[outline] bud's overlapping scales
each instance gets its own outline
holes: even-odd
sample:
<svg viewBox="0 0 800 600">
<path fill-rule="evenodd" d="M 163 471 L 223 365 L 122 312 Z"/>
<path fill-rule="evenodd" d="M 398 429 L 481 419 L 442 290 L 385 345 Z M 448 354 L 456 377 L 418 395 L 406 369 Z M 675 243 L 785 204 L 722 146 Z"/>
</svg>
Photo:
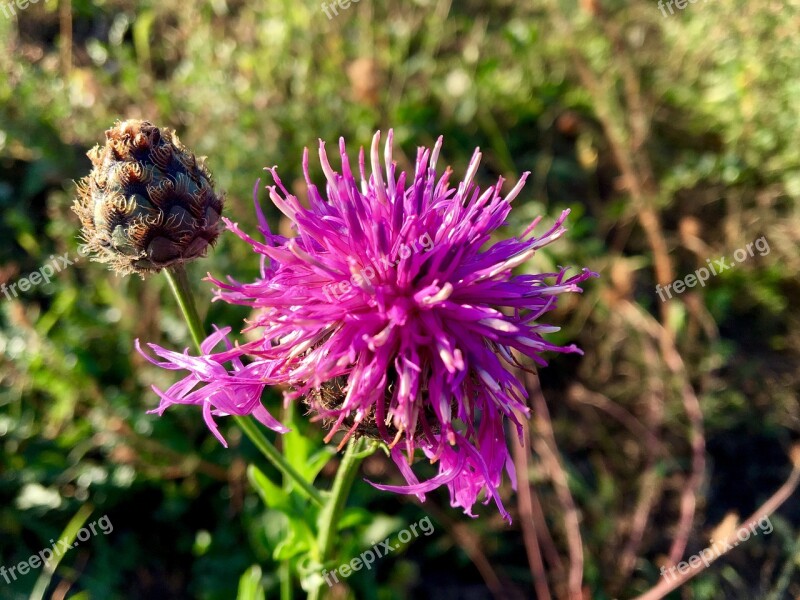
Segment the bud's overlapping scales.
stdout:
<svg viewBox="0 0 800 600">
<path fill-rule="evenodd" d="M 97 146 L 87 154 L 94 165 L 91 173 L 77 184 L 79 195 L 73 208 L 82 221 L 82 234 L 96 261 L 109 263 L 120 274 L 152 272 L 202 256 L 219 235 L 223 198 L 214 191 L 212 177 L 203 162 L 182 145 L 174 131 L 157 127 L 147 121 L 127 120 L 106 131 L 106 143 L 103 147 Z"/>
</svg>

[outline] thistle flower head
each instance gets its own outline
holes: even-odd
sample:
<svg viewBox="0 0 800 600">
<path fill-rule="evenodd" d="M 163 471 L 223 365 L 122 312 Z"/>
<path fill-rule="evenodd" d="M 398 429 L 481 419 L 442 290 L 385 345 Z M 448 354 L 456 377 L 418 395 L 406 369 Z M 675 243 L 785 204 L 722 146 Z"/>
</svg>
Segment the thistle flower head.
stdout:
<svg viewBox="0 0 800 600">
<path fill-rule="evenodd" d="M 318 154 L 327 183 L 322 191 L 309 178 L 307 152 L 303 160 L 309 194 L 307 208 L 284 187 L 275 169 L 269 169 L 276 184 L 269 188 L 271 201 L 292 223 L 297 235 L 289 237 L 273 234 L 256 202 L 261 242 L 254 239 L 230 221 L 225 223 L 263 258 L 261 274 L 253 283 L 216 280 L 218 299 L 257 309 L 248 326 L 251 341 L 199 357 L 182 356 L 173 363 L 174 353 L 152 345 L 170 368 L 189 369 L 190 377 L 161 395 L 161 412 L 174 403 L 213 404 L 217 415 L 231 411 L 214 403 L 221 389 L 249 385 L 250 396 L 241 396 L 236 411 L 259 405 L 258 398 L 265 384 L 284 384 L 286 401 L 305 400 L 314 416 L 329 428 L 328 440 L 340 429 L 351 435 L 367 435 L 384 440 L 407 485 L 376 487 L 420 496 L 442 485 L 449 487 L 452 503 L 470 513 L 479 496 L 494 500 L 506 518 L 498 492 L 505 470 L 514 486 L 514 472 L 506 440 L 505 423 L 521 428 L 520 419 L 528 417 L 527 392 L 513 374 L 517 352 L 543 365 L 542 351 L 579 352 L 575 346 L 558 347 L 542 336 L 557 329 L 538 320 L 555 306 L 559 293 L 580 292 L 579 283 L 595 274 L 586 269 L 569 277 L 565 268 L 552 273 L 516 275 L 512 271 L 565 232 L 566 210 L 548 230 L 534 236 L 538 219 L 519 237 L 492 243 L 491 234 L 506 221 L 513 200 L 522 190 L 527 173 L 504 197 L 501 182 L 482 191 L 474 182 L 481 156 L 477 149 L 462 181 L 451 187 L 449 169 L 439 176 L 436 170 L 442 139 L 431 149 L 419 148 L 414 174 L 399 173 L 392 159 L 392 135 L 390 131 L 382 166 L 377 133 L 370 153 L 371 173 L 362 150 L 355 177 L 342 140 L 340 144 L 341 174 L 333 171 L 322 143 Z M 438 475 L 421 482 L 411 465 L 418 448 L 438 467 Z M 209 377 L 209 365 L 228 365 L 244 356 L 251 360 L 246 368 L 232 367 L 225 378 Z M 208 384 L 196 390 L 198 380 Z"/>
<path fill-rule="evenodd" d="M 214 192 L 212 178 L 202 161 L 181 144 L 175 132 L 165 128 L 160 129 L 147 121 L 129 120 L 120 122 L 106 132 L 105 146 L 95 146 L 88 154 L 94 169 L 78 183 L 78 197 L 72 207 L 82 222 L 82 234 L 95 260 L 107 263 L 120 274 L 152 272 L 202 256 L 218 236 L 223 199 Z"/>
</svg>

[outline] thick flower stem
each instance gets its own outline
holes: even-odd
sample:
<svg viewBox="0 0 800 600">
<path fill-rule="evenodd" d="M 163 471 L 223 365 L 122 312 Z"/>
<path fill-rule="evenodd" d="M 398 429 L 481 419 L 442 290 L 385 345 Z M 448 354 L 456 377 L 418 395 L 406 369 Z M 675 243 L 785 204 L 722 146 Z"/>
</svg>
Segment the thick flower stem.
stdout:
<svg viewBox="0 0 800 600">
<path fill-rule="evenodd" d="M 253 443 L 270 462 L 285 476 L 291 479 L 303 493 L 319 506 L 324 506 L 324 501 L 319 491 L 301 476 L 264 435 L 251 417 L 239 416 L 233 416 L 237 423 Z M 188 327 L 192 338 L 198 350 L 205 337 L 204 329 L 194 304 L 191 288 L 183 265 L 177 265 L 164 270 L 165 274 L 178 303 Z"/>
<path fill-rule="evenodd" d="M 280 562 L 279 570 L 280 592 L 280 600 L 293 600 L 293 584 L 290 563 L 287 559 Z"/>
<path fill-rule="evenodd" d="M 360 465 L 363 460 L 377 449 L 377 443 L 365 448 L 365 438 L 351 438 L 339 467 L 328 499 L 319 516 L 319 532 L 318 536 L 319 560 L 323 565 L 330 559 L 339 523 Z M 320 584 L 309 592 L 308 600 L 319 600 L 324 583 L 320 581 Z"/>
</svg>

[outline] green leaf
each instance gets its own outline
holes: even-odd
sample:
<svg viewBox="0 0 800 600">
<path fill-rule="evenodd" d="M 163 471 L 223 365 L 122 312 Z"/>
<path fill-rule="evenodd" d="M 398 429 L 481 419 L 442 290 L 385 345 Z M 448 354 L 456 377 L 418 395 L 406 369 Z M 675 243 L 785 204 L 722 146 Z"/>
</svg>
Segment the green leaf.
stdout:
<svg viewBox="0 0 800 600">
<path fill-rule="evenodd" d="M 301 428 L 292 415 L 286 424 L 292 430 L 282 436 L 284 454 L 291 465 L 300 472 L 306 480 L 313 483 L 314 479 L 335 454 L 335 450 L 331 447 L 326 445 L 317 449 L 313 440 L 302 433 Z"/>
<path fill-rule="evenodd" d="M 284 512 L 291 511 L 288 492 L 281 487 L 273 483 L 259 468 L 254 465 L 249 465 L 247 471 L 247 475 L 250 482 L 264 502 L 266 506 Z"/>
<path fill-rule="evenodd" d="M 305 469 L 300 471 L 310 481 L 314 481 L 319 472 L 325 467 L 336 454 L 336 452 L 332 446 L 324 446 L 310 456 L 305 467 Z"/>
<path fill-rule="evenodd" d="M 262 571 L 259 565 L 253 565 L 244 572 L 239 581 L 237 600 L 265 600 L 265 594 L 262 582 Z"/>
<path fill-rule="evenodd" d="M 339 530 L 366 525 L 372 522 L 375 517 L 373 513 L 365 509 L 358 507 L 350 507 L 345 510 L 342 515 L 337 526 Z"/>
<path fill-rule="evenodd" d="M 291 464 L 299 470 L 306 467 L 308 457 L 311 452 L 311 440 L 305 436 L 300 432 L 297 425 L 292 418 L 288 425 L 292 430 L 283 435 L 282 442 L 283 440 L 284 453 Z"/>
<path fill-rule="evenodd" d="M 309 525 L 304 515 L 291 515 L 287 514 L 288 520 L 288 533 L 285 539 L 277 545 L 273 554 L 273 558 L 277 561 L 286 560 L 306 552 L 317 555 L 317 546 L 315 533 Z"/>
</svg>

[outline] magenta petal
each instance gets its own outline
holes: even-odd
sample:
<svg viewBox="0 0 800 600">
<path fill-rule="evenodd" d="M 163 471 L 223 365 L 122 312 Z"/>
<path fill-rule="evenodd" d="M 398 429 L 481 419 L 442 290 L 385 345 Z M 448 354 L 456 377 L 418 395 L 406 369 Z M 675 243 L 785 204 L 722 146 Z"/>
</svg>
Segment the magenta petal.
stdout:
<svg viewBox="0 0 800 600">
<path fill-rule="evenodd" d="M 405 494 L 424 494 L 449 483 L 454 479 L 459 476 L 464 465 L 465 456 L 462 452 L 459 456 L 459 462 L 455 465 L 446 469 L 446 471 L 423 483 L 412 484 L 405 486 L 399 486 L 380 484 L 369 482 L 374 487 L 381 490 Z"/>
<path fill-rule="evenodd" d="M 187 377 L 160 394 L 159 414 L 174 404 L 200 405 L 209 428 L 221 440 L 214 417 L 249 414 L 274 431 L 287 431 L 260 403 L 265 386 L 284 385 L 287 403 L 334 383 L 345 392 L 337 403 L 313 406 L 316 418 L 324 418 L 332 433 L 369 414 L 375 423 L 369 432 L 391 446 L 391 457 L 408 485 L 371 484 L 378 489 L 424 497 L 427 492 L 446 486 L 452 504 L 471 516 L 475 502 L 493 502 L 507 520 L 499 491 L 507 477 L 517 487 L 504 429 L 530 416 L 526 390 L 514 374 L 520 355 L 544 367 L 549 352 L 581 352 L 575 345 L 558 346 L 546 338 L 555 328 L 539 320 L 556 308 L 560 295 L 580 292 L 582 283 L 597 274 L 587 270 L 514 275 L 516 270 L 542 248 L 564 236 L 568 209 L 547 228 L 537 219 L 518 237 L 497 241 L 497 230 L 507 222 L 513 200 L 522 193 L 527 173 L 503 196 L 503 180 L 482 189 L 476 182 L 481 156 L 476 149 L 461 181 L 451 181 L 452 171 L 437 166 L 443 143 L 440 137 L 433 148 L 418 148 L 414 171 L 402 172 L 392 159 L 392 131 L 382 149 L 378 132 L 368 153 L 361 151 L 357 164 L 349 159 L 343 139 L 338 146 L 340 172 L 335 172 L 322 141 L 317 152 L 326 184 L 320 188 L 311 181 L 308 150 L 303 157 L 308 202 L 300 202 L 281 181 L 276 168 L 267 169 L 275 184 L 266 188 L 272 203 L 289 221 L 293 237 L 272 234 L 254 190 L 258 240 L 226 218 L 228 229 L 251 247 L 261 264 L 260 275 L 252 282 L 238 282 L 231 276 L 208 279 L 217 286 L 214 299 L 252 309 L 242 331 L 247 341 L 231 342 L 228 328 L 218 329 L 203 342 L 201 356 L 174 352 L 149 343 L 150 357 L 136 344 L 137 350 L 158 367 L 186 371 Z M 420 481 L 411 464 L 421 450 L 439 471 L 428 481 Z"/>
</svg>

